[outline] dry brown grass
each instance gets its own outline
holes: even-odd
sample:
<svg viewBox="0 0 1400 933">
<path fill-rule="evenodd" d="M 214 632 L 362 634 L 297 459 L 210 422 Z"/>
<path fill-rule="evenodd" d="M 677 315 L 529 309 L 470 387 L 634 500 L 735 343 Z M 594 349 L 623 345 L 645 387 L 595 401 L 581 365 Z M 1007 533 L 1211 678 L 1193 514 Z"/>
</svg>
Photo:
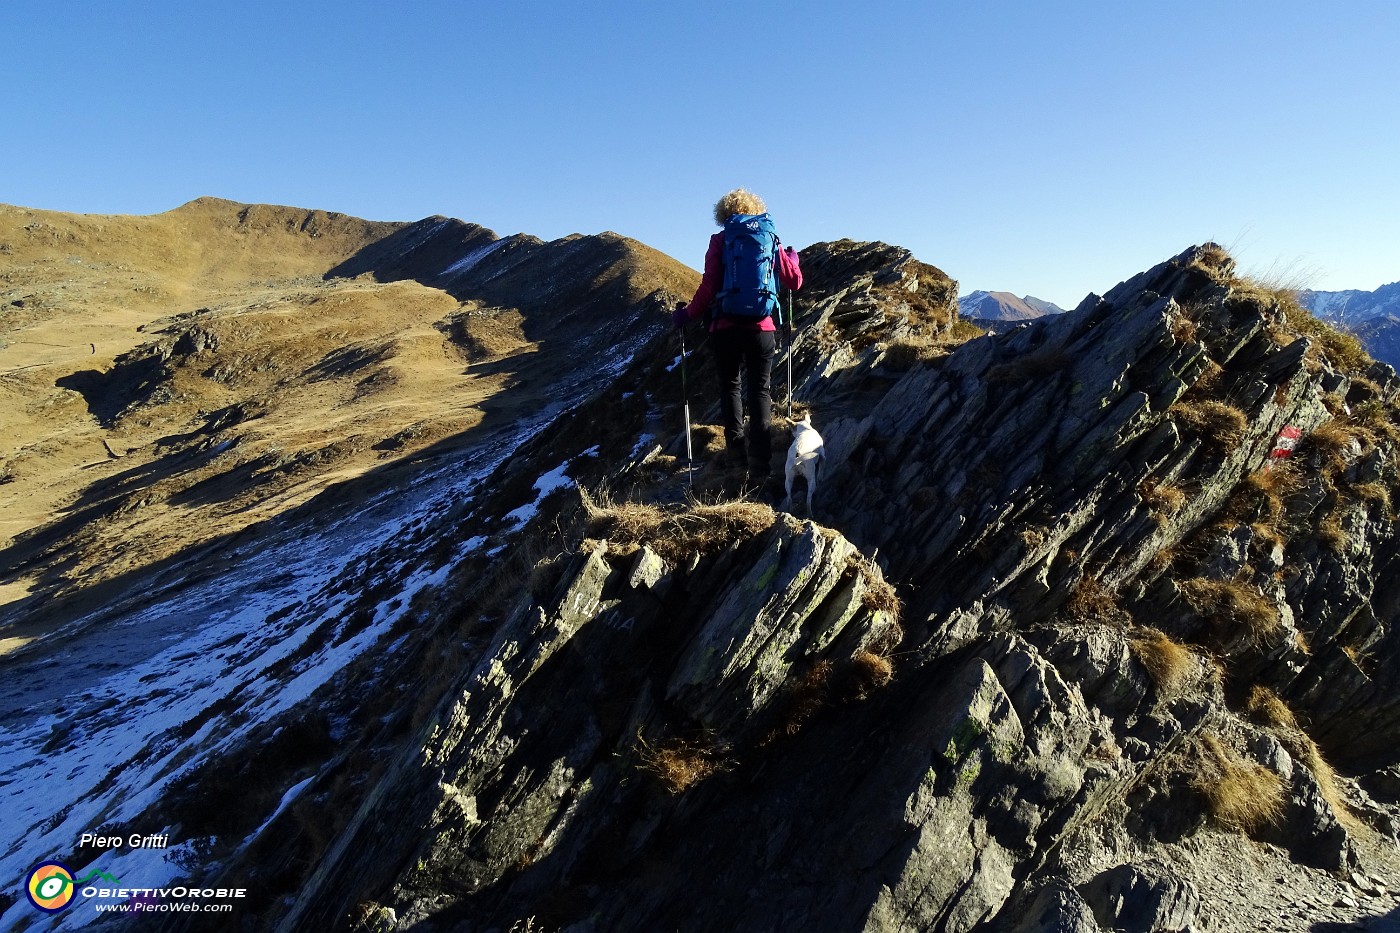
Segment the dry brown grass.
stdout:
<svg viewBox="0 0 1400 933">
<path fill-rule="evenodd" d="M 852 657 L 852 674 L 854 694 L 857 699 L 865 699 L 876 691 L 885 687 L 892 682 L 894 671 L 893 663 L 888 657 L 869 650 L 860 650 Z"/>
<path fill-rule="evenodd" d="M 1066 603 L 1065 609 L 1072 621 L 1083 624 L 1123 624 L 1131 620 L 1128 614 L 1120 605 L 1116 595 L 1104 585 L 1097 576 L 1086 574 L 1078 582 L 1072 590 Z"/>
<path fill-rule="evenodd" d="M 1170 316 L 1168 325 L 1170 332 L 1178 343 L 1195 343 L 1198 335 L 1197 327 L 1194 321 L 1184 313 L 1177 313 Z"/>
<path fill-rule="evenodd" d="M 1283 812 L 1285 800 L 1283 782 L 1278 775 L 1266 768 L 1243 759 L 1231 748 L 1214 735 L 1204 735 L 1197 746 L 1198 771 L 1192 778 L 1191 785 L 1205 797 L 1211 815 L 1221 826 L 1247 833 L 1275 824 Z"/>
<path fill-rule="evenodd" d="M 1301 306 L 1297 299 L 1297 293 L 1305 284 L 1308 276 L 1271 275 L 1263 279 L 1235 276 L 1232 263 L 1225 273 L 1207 271 L 1214 280 L 1230 287 L 1229 303 L 1246 306 L 1272 319 L 1269 330 L 1275 342 L 1281 346 L 1290 344 L 1301 336 L 1308 337 L 1311 342 L 1307 356 L 1312 362 L 1325 361 L 1340 372 L 1358 374 L 1369 368 L 1372 360 L 1355 337 L 1317 318 Z"/>
<path fill-rule="evenodd" d="M 952 322 L 947 332 L 947 341 L 951 344 L 959 344 L 986 334 L 985 330 L 960 317 Z"/>
<path fill-rule="evenodd" d="M 864 585 L 862 603 L 867 609 L 886 613 L 892 622 L 897 625 L 902 616 L 902 604 L 893 585 L 886 581 L 878 566 L 858 554 L 852 554 L 847 561 L 848 566 L 862 577 Z"/>
<path fill-rule="evenodd" d="M 1287 546 L 1288 541 L 1284 534 L 1277 525 L 1266 522 L 1256 522 L 1249 525 L 1254 536 L 1253 551 L 1256 555 L 1271 558 L 1275 549 L 1281 549 Z"/>
<path fill-rule="evenodd" d="M 792 686 L 788 695 L 785 712 L 780 729 L 788 735 L 796 734 L 807 720 L 829 702 L 831 677 L 834 667 L 831 661 L 823 659 L 818 661 L 800 678 Z"/>
<path fill-rule="evenodd" d="M 1155 575 L 1163 573 L 1173 565 L 1178 555 L 1178 547 L 1168 546 L 1160 549 L 1151 556 L 1145 568 L 1150 574 Z"/>
<path fill-rule="evenodd" d="M 1344 416 L 1347 411 L 1347 404 L 1344 397 L 1336 392 L 1330 392 L 1325 394 L 1320 398 L 1323 405 L 1334 418 L 1339 418 Z"/>
<path fill-rule="evenodd" d="M 1273 690 L 1263 685 L 1254 685 L 1246 701 L 1245 710 L 1248 715 L 1274 732 L 1293 758 L 1308 768 L 1317 780 L 1321 793 L 1339 820 L 1350 826 L 1356 823 L 1337 783 L 1336 774 L 1315 743 L 1307 734 L 1290 708 Z"/>
<path fill-rule="evenodd" d="M 1277 606 L 1254 587 L 1240 580 L 1223 581 L 1204 578 L 1193 578 L 1181 581 L 1177 585 L 1193 609 L 1207 619 L 1221 635 L 1228 636 L 1242 629 L 1251 641 L 1258 642 L 1276 633 L 1282 623 Z"/>
<path fill-rule="evenodd" d="M 1148 477 L 1139 484 L 1138 493 L 1141 500 L 1148 508 L 1154 520 L 1159 524 L 1165 524 L 1181 510 L 1187 499 L 1186 494 L 1179 488 L 1169 484 L 1157 482 L 1154 478 Z"/>
<path fill-rule="evenodd" d="M 1272 728 L 1288 729 L 1302 731 L 1292 711 L 1272 689 L 1258 683 L 1252 687 L 1245 704 L 1245 711 L 1257 721 Z"/>
<path fill-rule="evenodd" d="M 728 748 L 708 742 L 694 742 L 677 738 L 658 746 L 651 745 L 638 732 L 637 739 L 638 767 L 658 780 L 669 793 L 678 795 L 706 778 L 729 769 Z"/>
<path fill-rule="evenodd" d="M 1341 650 L 1358 669 L 1369 676 L 1375 664 L 1375 657 L 1363 649 L 1353 645 L 1343 645 Z"/>
<path fill-rule="evenodd" d="M 747 540 L 770 528 L 776 522 L 776 514 L 770 506 L 742 500 L 708 505 L 700 504 L 678 509 L 667 509 L 651 503 L 612 503 L 605 496 L 600 503 L 580 487 L 580 493 L 590 533 L 623 545 L 646 544 L 665 560 L 675 563 L 697 554 L 709 553 L 735 541 Z"/>
<path fill-rule="evenodd" d="M 1235 262 L 1224 247 L 1212 242 L 1202 245 L 1187 268 L 1198 270 L 1208 276 L 1211 280 L 1220 284 L 1227 284 L 1234 279 Z"/>
<path fill-rule="evenodd" d="M 948 355 L 949 351 L 948 345 L 932 337 L 919 336 L 898 338 L 887 344 L 881 362 L 892 369 L 903 371 L 940 359 Z"/>
<path fill-rule="evenodd" d="M 1349 543 L 1349 537 L 1342 524 L 1340 515 L 1334 511 L 1325 515 L 1318 524 L 1315 531 L 1315 538 L 1335 553 L 1344 553 Z"/>
<path fill-rule="evenodd" d="M 1249 524 L 1258 538 L 1268 543 L 1285 544 L 1286 497 L 1294 493 L 1301 486 L 1302 474 L 1291 461 L 1280 461 L 1250 474 L 1238 485 L 1221 511 L 1221 521 L 1232 524 Z"/>
<path fill-rule="evenodd" d="M 1351 414 L 1346 416 L 1344 420 L 1355 428 L 1364 436 L 1371 437 L 1373 443 L 1383 436 L 1393 443 L 1400 443 L 1400 423 L 1396 422 L 1400 415 L 1400 411 L 1387 406 L 1379 397 L 1359 401 L 1353 409 Z M 1358 377 L 1352 381 L 1354 385 L 1364 381 Z"/>
<path fill-rule="evenodd" d="M 1221 392 L 1224 379 L 1224 369 L 1212 359 L 1206 359 L 1201 372 L 1196 381 L 1187 392 L 1191 398 L 1211 398 Z"/>
<path fill-rule="evenodd" d="M 1247 428 L 1247 420 L 1243 412 L 1235 406 L 1211 399 L 1192 400 L 1182 399 L 1172 405 L 1167 413 L 1179 424 L 1189 427 L 1198 434 L 1207 446 L 1222 454 L 1227 454 L 1235 449 L 1243 438 Z"/>
<path fill-rule="evenodd" d="M 1387 518 L 1393 518 L 1392 502 L 1389 490 L 1382 482 L 1369 482 L 1351 485 L 1347 487 L 1353 498 L 1368 505 L 1373 511 L 1377 511 Z"/>
<path fill-rule="evenodd" d="M 1298 287 L 1290 283 L 1269 282 L 1240 278 L 1232 281 L 1231 301 L 1250 306 L 1277 321 L 1268 328 L 1274 341 L 1284 347 L 1302 336 L 1310 339 L 1307 357 L 1315 364 L 1323 360 L 1337 371 L 1350 374 L 1359 374 L 1369 368 L 1373 361 L 1355 336 L 1319 319 L 1302 307 L 1297 300 Z"/>
<path fill-rule="evenodd" d="M 1321 469 L 1332 478 L 1346 470 L 1349 452 L 1353 449 L 1354 442 L 1365 440 L 1365 436 L 1357 432 L 1353 427 L 1337 418 L 1323 423 L 1306 435 L 1299 441 L 1295 455 L 1316 456 Z"/>
<path fill-rule="evenodd" d="M 1358 374 L 1370 368 L 1373 360 L 1356 337 L 1320 320 L 1298 304 L 1295 294 L 1291 290 L 1279 289 L 1274 294 L 1278 309 L 1282 312 L 1289 328 L 1311 339 L 1310 352 L 1316 352 L 1339 372 Z"/>
<path fill-rule="evenodd" d="M 1150 628 L 1128 642 L 1132 654 L 1147 671 L 1159 693 L 1165 696 L 1176 694 L 1193 673 L 1195 666 L 1193 653 L 1156 628 Z"/>
<path fill-rule="evenodd" d="M 1255 471 L 1246 477 L 1245 483 L 1261 495 L 1277 502 L 1297 491 L 1301 485 L 1303 477 L 1296 464 L 1290 458 L 1271 463 L 1267 468 Z M 1270 512 L 1276 507 L 1271 504 Z"/>
</svg>

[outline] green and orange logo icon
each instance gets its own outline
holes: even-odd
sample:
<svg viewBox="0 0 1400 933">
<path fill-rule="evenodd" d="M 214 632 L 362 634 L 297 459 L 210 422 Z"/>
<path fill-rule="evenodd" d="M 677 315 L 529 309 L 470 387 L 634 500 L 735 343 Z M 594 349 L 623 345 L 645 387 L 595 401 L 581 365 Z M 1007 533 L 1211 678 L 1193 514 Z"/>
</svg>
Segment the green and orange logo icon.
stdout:
<svg viewBox="0 0 1400 933">
<path fill-rule="evenodd" d="M 49 913 L 57 913 L 68 907 L 74 898 L 76 885 L 71 869 L 59 862 L 47 861 L 33 868 L 29 874 L 26 889 L 29 900 L 36 908 Z"/>
<path fill-rule="evenodd" d="M 26 893 L 31 904 L 38 909 L 47 913 L 56 914 L 67 908 L 72 902 L 78 887 L 96 878 L 117 882 L 116 878 L 99 871 L 94 871 L 84 878 L 75 880 L 72 870 L 61 862 L 47 860 L 31 869 L 26 881 Z"/>
</svg>

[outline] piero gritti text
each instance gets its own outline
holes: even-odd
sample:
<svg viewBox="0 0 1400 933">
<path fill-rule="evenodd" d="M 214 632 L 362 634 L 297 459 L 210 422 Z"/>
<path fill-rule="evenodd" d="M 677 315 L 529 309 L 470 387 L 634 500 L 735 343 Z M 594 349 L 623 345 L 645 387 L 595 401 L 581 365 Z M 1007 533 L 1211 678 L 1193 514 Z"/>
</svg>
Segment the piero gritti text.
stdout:
<svg viewBox="0 0 1400 933">
<path fill-rule="evenodd" d="M 102 835 L 91 833 L 83 833 L 80 838 L 79 848 L 114 849 L 126 848 L 135 849 L 164 849 L 169 847 L 169 833 L 162 833 L 145 835 L 134 833 L 125 837 L 118 835 Z"/>
</svg>

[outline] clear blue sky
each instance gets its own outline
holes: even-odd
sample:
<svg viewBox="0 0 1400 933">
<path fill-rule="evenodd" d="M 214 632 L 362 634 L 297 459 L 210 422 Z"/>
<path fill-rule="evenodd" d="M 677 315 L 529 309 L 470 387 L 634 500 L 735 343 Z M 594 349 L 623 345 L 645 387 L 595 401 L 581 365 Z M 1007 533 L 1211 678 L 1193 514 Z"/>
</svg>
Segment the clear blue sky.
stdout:
<svg viewBox="0 0 1400 933">
<path fill-rule="evenodd" d="M 699 266 L 716 197 L 741 184 L 764 195 L 789 245 L 845 237 L 897 242 L 956 277 L 964 288 L 1026 292 L 1068 306 L 1209 237 L 1231 246 L 1246 267 L 1305 276 L 1315 288 L 1373 288 L 1400 277 L 1400 5 L 1391 0 L 1155 2 L 822 2 L 744 5 L 679 2 L 222 2 L 5 0 L 0 9 L 5 64 L 0 90 L 0 202 L 86 213 L 156 213 L 201 195 L 320 208 L 389 221 L 441 214 L 546 238 L 614 229 Z"/>
</svg>

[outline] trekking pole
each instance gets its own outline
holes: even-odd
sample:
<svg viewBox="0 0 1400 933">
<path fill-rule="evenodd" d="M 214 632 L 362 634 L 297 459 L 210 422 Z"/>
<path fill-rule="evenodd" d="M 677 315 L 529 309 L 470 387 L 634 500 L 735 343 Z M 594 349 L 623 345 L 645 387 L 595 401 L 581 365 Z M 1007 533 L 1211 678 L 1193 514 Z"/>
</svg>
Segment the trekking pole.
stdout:
<svg viewBox="0 0 1400 933">
<path fill-rule="evenodd" d="M 788 410 L 787 415 L 790 422 L 793 418 L 793 385 L 792 362 L 793 347 L 792 342 L 792 289 L 788 288 L 788 313 L 785 320 L 785 327 L 787 346 L 787 378 L 788 400 Z"/>
<path fill-rule="evenodd" d="M 690 416 L 686 367 L 687 351 L 684 326 L 679 328 L 681 348 L 680 368 L 682 385 L 684 428 L 688 484 L 693 490 L 693 455 L 690 422 Z"/>
</svg>

